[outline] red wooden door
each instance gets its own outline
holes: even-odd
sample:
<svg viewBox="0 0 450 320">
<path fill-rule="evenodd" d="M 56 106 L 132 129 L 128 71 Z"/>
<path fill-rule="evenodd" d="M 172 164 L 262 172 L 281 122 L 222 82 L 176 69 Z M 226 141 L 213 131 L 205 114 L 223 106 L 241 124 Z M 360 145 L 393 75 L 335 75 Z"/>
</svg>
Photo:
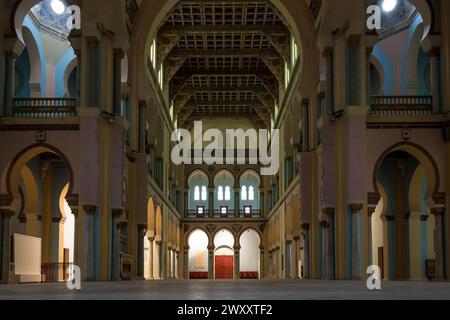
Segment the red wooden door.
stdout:
<svg viewBox="0 0 450 320">
<path fill-rule="evenodd" d="M 233 279 L 233 266 L 234 260 L 233 256 L 216 256 L 215 259 L 215 278 L 218 279 Z"/>
</svg>

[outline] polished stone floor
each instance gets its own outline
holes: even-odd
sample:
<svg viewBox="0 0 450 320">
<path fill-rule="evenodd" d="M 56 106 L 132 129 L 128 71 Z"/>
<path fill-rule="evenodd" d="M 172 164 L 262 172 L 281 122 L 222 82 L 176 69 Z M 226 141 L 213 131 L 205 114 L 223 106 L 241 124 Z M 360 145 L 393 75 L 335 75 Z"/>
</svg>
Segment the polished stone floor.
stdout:
<svg viewBox="0 0 450 320">
<path fill-rule="evenodd" d="M 347 281 L 274 281 L 270 280 L 256 281 L 151 281 L 111 282 L 84 282 L 80 291 L 69 291 L 65 284 L 38 284 L 0 285 L 0 300 L 53 300 L 57 299 L 68 300 L 129 300 L 221 300 L 296 300 L 377 300 L 381 299 L 394 300 L 450 300 L 450 283 L 404 282 L 383 282 L 381 291 L 368 291 L 365 282 Z"/>
</svg>

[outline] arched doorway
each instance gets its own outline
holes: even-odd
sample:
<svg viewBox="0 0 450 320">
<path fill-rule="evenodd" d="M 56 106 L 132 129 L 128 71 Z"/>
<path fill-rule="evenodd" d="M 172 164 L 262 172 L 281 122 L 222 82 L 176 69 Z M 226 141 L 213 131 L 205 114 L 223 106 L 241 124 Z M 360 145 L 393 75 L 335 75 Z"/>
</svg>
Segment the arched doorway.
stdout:
<svg viewBox="0 0 450 320">
<path fill-rule="evenodd" d="M 260 255 L 261 257 L 260 248 L 261 242 L 260 235 L 256 231 L 252 229 L 248 229 L 241 234 L 240 239 L 240 259 L 239 263 L 240 267 L 240 279 L 259 279 L 261 274 L 261 264 Z"/>
<path fill-rule="evenodd" d="M 188 267 L 189 279 L 208 279 L 208 248 L 209 240 L 208 236 L 206 232 L 200 229 L 196 229 L 189 235 L 188 240 L 189 249 L 188 260 Z"/>
<path fill-rule="evenodd" d="M 8 259 L 12 258 L 15 266 L 14 273 L 19 277 L 18 281 L 23 282 L 58 282 L 66 279 L 66 271 L 69 265 L 74 262 L 75 234 L 75 220 L 67 200 L 72 201 L 71 189 L 73 185 L 73 173 L 69 163 L 64 155 L 51 146 L 41 145 L 29 148 L 20 153 L 13 161 L 7 176 L 7 188 L 13 199 L 10 209 L 15 215 L 11 217 L 10 226 L 10 234 L 23 245 L 12 245 Z M 26 265 L 33 265 L 32 272 Z M 3 252 L 4 259 L 8 252 Z"/>
<path fill-rule="evenodd" d="M 435 260 L 436 266 L 436 273 L 442 275 L 443 269 L 443 242 L 442 215 L 434 214 L 438 207 L 434 201 L 434 195 L 438 189 L 439 177 L 436 167 L 432 158 L 423 150 L 410 145 L 405 145 L 393 148 L 384 154 L 377 167 L 376 179 L 377 189 L 381 198 L 370 219 L 372 243 L 371 250 L 373 263 L 379 265 L 382 270 L 383 278 L 391 280 L 423 280 L 427 279 L 426 268 L 426 260 Z"/>
<path fill-rule="evenodd" d="M 214 255 L 214 279 L 234 279 L 234 248 L 235 240 L 233 235 L 230 231 L 226 229 L 222 229 L 215 234 L 214 241 L 215 250 Z"/>
</svg>

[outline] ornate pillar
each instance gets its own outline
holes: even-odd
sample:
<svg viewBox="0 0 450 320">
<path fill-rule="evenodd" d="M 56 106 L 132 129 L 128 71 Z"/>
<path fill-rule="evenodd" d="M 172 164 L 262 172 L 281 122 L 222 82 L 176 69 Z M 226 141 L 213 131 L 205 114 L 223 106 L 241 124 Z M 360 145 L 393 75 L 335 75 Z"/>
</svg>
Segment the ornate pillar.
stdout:
<svg viewBox="0 0 450 320">
<path fill-rule="evenodd" d="M 299 248 L 300 236 L 294 236 L 293 245 L 293 252 L 293 274 L 294 272 L 293 278 L 296 279 L 300 279 L 299 262 Z"/>
<path fill-rule="evenodd" d="M 372 224 L 372 218 L 374 213 L 376 209 L 376 207 L 368 207 L 368 257 L 368 264 L 369 266 L 373 265 L 373 243 Z"/>
<path fill-rule="evenodd" d="M 260 279 L 264 279 L 266 275 L 265 274 L 265 254 L 265 249 L 263 245 L 261 245 L 259 249 L 260 249 L 260 259 L 259 264 L 260 262 L 259 271 L 259 277 Z"/>
<path fill-rule="evenodd" d="M 149 242 L 149 280 L 154 280 L 154 264 L 153 266 L 154 261 L 153 256 L 154 256 L 154 252 L 153 248 L 154 244 L 154 233 L 152 232 L 151 234 L 147 233 L 148 238 Z"/>
<path fill-rule="evenodd" d="M 322 237 L 322 244 L 321 242 L 322 252 L 321 275 L 322 279 L 327 279 L 328 271 L 328 266 L 330 259 L 328 249 L 328 245 L 329 230 L 330 226 L 328 222 L 329 221 L 323 220 L 320 222 Z"/>
<path fill-rule="evenodd" d="M 157 235 L 155 239 L 155 243 L 156 249 L 155 256 L 157 257 L 157 261 L 155 261 L 155 269 L 154 267 L 155 276 L 154 278 L 159 280 L 162 279 L 162 269 L 161 267 L 162 263 L 162 259 L 161 255 L 162 249 L 161 251 L 162 240 L 160 235 Z"/>
<path fill-rule="evenodd" d="M 97 206 L 93 205 L 83 205 L 84 215 L 84 228 L 85 232 L 84 253 L 84 279 L 90 281 L 96 280 L 97 275 L 96 271 L 98 267 L 98 251 L 95 234 L 97 233 L 95 219 L 96 218 Z"/>
<path fill-rule="evenodd" d="M 184 252 L 184 259 L 183 263 L 184 271 L 184 279 L 186 279 L 186 280 L 190 278 L 189 271 L 189 246 L 185 246 L 184 249 L 183 254 Z"/>
<path fill-rule="evenodd" d="M 10 278 L 11 248 L 11 217 L 14 216 L 14 211 L 10 210 L 0 210 L 1 217 L 2 221 L 2 231 L 1 235 L 2 237 L 1 241 L 2 245 L 1 268 L 1 277 L 2 283 L 8 283 Z"/>
<path fill-rule="evenodd" d="M 326 218 L 326 224 L 324 229 L 325 235 L 326 233 L 325 246 L 326 257 L 325 266 L 325 279 L 329 280 L 333 280 L 334 278 L 335 251 L 334 246 L 334 224 L 335 208 L 324 208 L 324 214 Z"/>
<path fill-rule="evenodd" d="M 234 279 L 240 279 L 240 252 L 241 248 L 240 245 L 236 244 L 234 247 Z"/>
<path fill-rule="evenodd" d="M 431 73 L 431 89 L 433 101 L 432 100 L 433 106 L 433 114 L 436 114 L 440 113 L 440 76 L 440 47 L 433 47 L 427 52 L 430 57 Z"/>
<path fill-rule="evenodd" d="M 7 63 L 6 64 L 6 89 L 5 93 L 6 99 L 5 98 L 6 106 L 6 116 L 10 117 L 13 116 L 13 100 L 15 93 L 15 64 L 18 57 L 17 53 L 13 51 L 7 51 L 6 54 Z"/>
<path fill-rule="evenodd" d="M 240 188 L 238 187 L 237 186 L 234 190 L 234 205 L 235 215 L 234 213 L 235 218 L 239 218 L 240 216 Z"/>
<path fill-rule="evenodd" d="M 287 239 L 285 245 L 285 277 L 286 279 L 290 279 L 294 278 L 292 276 L 291 259 L 291 256 L 293 240 L 291 239 Z"/>
<path fill-rule="evenodd" d="M 208 206 L 209 218 L 214 218 L 214 189 L 215 188 L 211 187 L 209 188 L 208 189 L 209 193 L 208 202 Z"/>
<path fill-rule="evenodd" d="M 123 213 L 123 209 L 113 209 L 112 212 L 112 264 L 111 268 L 112 272 L 112 281 L 116 281 L 120 280 L 120 238 L 119 219 Z"/>
<path fill-rule="evenodd" d="M 350 204 L 350 206 L 352 217 L 352 246 L 351 250 L 352 272 L 352 280 L 360 280 L 362 275 L 361 268 L 361 240 L 359 237 L 359 219 L 360 215 L 363 205 L 361 204 Z"/>
<path fill-rule="evenodd" d="M 334 103 L 333 94 L 334 96 L 333 90 L 334 84 L 333 61 L 333 49 L 332 47 L 329 47 L 325 48 L 322 54 L 326 61 L 326 86 L 325 90 L 326 106 L 326 114 L 330 114 L 334 112 Z"/>
<path fill-rule="evenodd" d="M 309 279 L 311 278 L 310 269 L 310 247 L 309 243 L 310 231 L 310 224 L 306 223 L 302 225 L 303 242 L 304 254 L 304 258 L 302 262 L 303 268 L 304 279 Z"/>
<path fill-rule="evenodd" d="M 209 247 L 208 245 L 208 278 L 210 279 L 214 279 L 214 272 L 215 268 L 214 263 L 215 265 L 214 257 L 214 253 L 215 249 L 214 245 L 210 245 Z"/>
<path fill-rule="evenodd" d="M 443 237 L 444 239 L 443 232 L 443 218 L 445 211 L 445 207 L 435 207 L 431 211 L 435 218 L 435 232 L 434 236 L 435 240 L 436 265 L 436 279 L 441 281 L 444 277 L 444 254 Z"/>
<path fill-rule="evenodd" d="M 86 37 L 87 49 L 87 70 L 90 70 L 89 77 L 89 83 L 91 84 L 86 84 L 86 105 L 90 107 L 97 107 L 99 102 L 99 84 L 98 73 L 96 72 L 97 68 L 97 52 L 99 44 L 99 41 L 97 37 Z"/>
<path fill-rule="evenodd" d="M 114 91 L 113 110 L 113 114 L 117 116 L 121 114 L 122 89 L 122 82 L 121 78 L 122 74 L 122 60 L 124 57 L 124 53 L 121 48 L 113 49 L 114 77 L 113 75 L 114 81 Z"/>
<path fill-rule="evenodd" d="M 144 238 L 146 234 L 147 230 L 147 225 L 145 224 L 139 224 L 138 227 L 138 240 L 137 247 L 138 245 L 137 266 L 137 276 L 140 277 L 144 277 Z"/>
</svg>

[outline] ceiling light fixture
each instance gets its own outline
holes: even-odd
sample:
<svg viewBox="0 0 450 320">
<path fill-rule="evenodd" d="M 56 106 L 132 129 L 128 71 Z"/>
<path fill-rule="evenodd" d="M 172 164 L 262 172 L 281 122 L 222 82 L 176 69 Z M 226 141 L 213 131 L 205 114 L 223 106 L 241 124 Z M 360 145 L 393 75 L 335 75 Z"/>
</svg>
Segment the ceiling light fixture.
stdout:
<svg viewBox="0 0 450 320">
<path fill-rule="evenodd" d="M 396 0 L 384 0 L 382 6 L 382 7 L 385 12 L 390 12 L 394 10 L 397 5 L 398 1 Z"/>
<path fill-rule="evenodd" d="M 58 0 L 52 0 L 51 5 L 52 10 L 57 14 L 60 15 L 64 13 L 66 9 L 65 5 L 62 1 Z"/>
</svg>

